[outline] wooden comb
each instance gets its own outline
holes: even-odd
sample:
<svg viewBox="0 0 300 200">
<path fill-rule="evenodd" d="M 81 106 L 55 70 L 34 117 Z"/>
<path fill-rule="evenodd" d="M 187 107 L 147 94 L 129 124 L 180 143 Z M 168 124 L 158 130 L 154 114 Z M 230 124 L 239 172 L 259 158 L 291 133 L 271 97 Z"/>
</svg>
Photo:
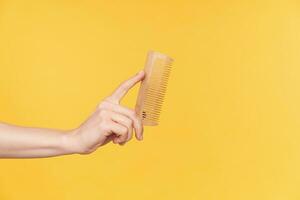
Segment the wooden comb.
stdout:
<svg viewBox="0 0 300 200">
<path fill-rule="evenodd" d="M 149 51 L 146 61 L 144 70 L 145 72 L 145 77 L 142 82 L 139 91 L 136 105 L 135 109 L 138 116 L 142 118 L 143 125 L 149 126 L 153 126 L 158 125 L 161 109 L 166 91 L 168 80 L 170 74 L 171 66 L 173 59 L 168 56 L 158 52 Z"/>
</svg>

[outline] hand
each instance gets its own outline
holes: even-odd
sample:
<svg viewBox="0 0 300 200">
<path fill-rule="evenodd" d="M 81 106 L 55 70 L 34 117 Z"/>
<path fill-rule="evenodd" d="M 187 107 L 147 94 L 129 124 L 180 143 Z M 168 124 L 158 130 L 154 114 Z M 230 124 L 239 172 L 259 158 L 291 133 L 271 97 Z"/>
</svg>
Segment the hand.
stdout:
<svg viewBox="0 0 300 200">
<path fill-rule="evenodd" d="M 69 134 L 69 138 L 71 142 L 71 148 L 73 148 L 75 152 L 82 154 L 90 153 L 94 151 L 99 147 L 104 145 L 113 140 L 113 143 L 122 145 L 129 141 L 132 137 L 134 128 L 136 138 L 139 140 L 143 140 L 143 128 L 141 120 L 136 114 L 134 110 L 125 107 L 119 104 L 121 100 L 132 87 L 143 79 L 145 75 L 144 71 L 142 71 L 137 74 L 131 78 L 125 81 L 114 91 L 112 95 L 104 99 L 98 106 L 97 110 L 79 127 L 73 131 Z"/>
</svg>

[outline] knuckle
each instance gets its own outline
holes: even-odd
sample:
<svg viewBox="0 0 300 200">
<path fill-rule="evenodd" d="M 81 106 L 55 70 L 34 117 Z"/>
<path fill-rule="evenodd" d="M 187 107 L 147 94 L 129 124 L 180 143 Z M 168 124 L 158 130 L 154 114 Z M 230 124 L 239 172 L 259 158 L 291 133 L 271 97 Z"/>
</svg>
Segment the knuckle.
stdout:
<svg viewBox="0 0 300 200">
<path fill-rule="evenodd" d="M 110 105 L 111 97 L 109 97 L 105 98 L 98 106 L 98 109 L 109 109 Z"/>
<path fill-rule="evenodd" d="M 137 119 L 139 118 L 135 118 L 134 122 L 135 126 L 140 127 L 140 125 L 141 125 L 139 120 Z"/>
<path fill-rule="evenodd" d="M 115 97 L 113 96 L 109 96 L 105 98 L 103 102 L 103 106 L 106 108 L 109 108 L 115 101 Z"/>
<path fill-rule="evenodd" d="M 130 119 L 129 119 L 125 121 L 127 127 L 131 128 L 133 125 L 133 121 Z"/>
<path fill-rule="evenodd" d="M 99 110 L 98 115 L 101 117 L 106 117 L 108 115 L 108 111 L 104 109 L 100 109 L 102 110 Z"/>
<path fill-rule="evenodd" d="M 132 110 L 129 111 L 130 116 L 134 119 L 137 118 L 136 112 Z"/>
<path fill-rule="evenodd" d="M 128 130 L 128 129 L 124 127 L 120 130 L 122 134 L 123 135 L 127 134 Z"/>
<path fill-rule="evenodd" d="M 101 121 L 99 125 L 101 130 L 105 132 L 109 131 L 110 130 L 110 126 L 108 125 L 109 124 L 104 121 L 102 121 L 102 123 Z"/>
</svg>

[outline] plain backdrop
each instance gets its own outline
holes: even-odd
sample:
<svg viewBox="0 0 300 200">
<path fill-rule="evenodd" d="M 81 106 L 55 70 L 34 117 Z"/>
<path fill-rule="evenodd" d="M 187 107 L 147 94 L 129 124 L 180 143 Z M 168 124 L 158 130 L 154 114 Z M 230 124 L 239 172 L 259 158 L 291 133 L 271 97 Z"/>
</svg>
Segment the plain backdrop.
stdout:
<svg viewBox="0 0 300 200">
<path fill-rule="evenodd" d="M 54 200 L 92 200 L 147 199 L 230 200 L 295 200 L 300 198 L 299 186 L 300 182 L 300 67 L 300 1 L 236 0 L 134 1 L 75 1 L 71 0 L 49 1 L 16 1 L 0 0 L 0 120 L 15 124 L 63 129 L 75 128 L 94 110 L 99 101 L 110 93 L 122 81 L 143 68 L 147 51 L 153 49 L 172 56 L 175 60 L 161 117 L 161 124 L 156 127 L 145 127 L 144 142 L 133 141 L 122 147 L 109 145 L 88 156 L 73 155 L 56 158 L 25 160 L 5 159 L 0 160 L 0 200 Z M 138 86 L 123 101 L 126 106 L 134 107 Z"/>
</svg>

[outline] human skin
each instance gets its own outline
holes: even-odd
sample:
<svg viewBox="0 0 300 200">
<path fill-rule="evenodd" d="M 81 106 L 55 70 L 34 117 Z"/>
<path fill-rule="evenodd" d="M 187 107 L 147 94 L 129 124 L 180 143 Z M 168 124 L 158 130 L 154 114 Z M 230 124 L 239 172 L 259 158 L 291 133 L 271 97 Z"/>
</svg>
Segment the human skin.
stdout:
<svg viewBox="0 0 300 200">
<path fill-rule="evenodd" d="M 71 154 L 88 154 L 94 151 L 98 148 L 112 141 L 113 143 L 123 145 L 127 142 L 132 139 L 134 129 L 136 138 L 141 141 L 143 138 L 143 126 L 141 120 L 136 114 L 134 110 L 120 105 L 120 101 L 132 87 L 143 79 L 145 75 L 144 71 L 141 71 L 124 82 L 109 96 L 104 99 L 97 107 L 94 113 L 84 122 L 78 127 L 74 129 L 65 131 L 59 130 L 40 128 L 24 127 L 12 125 L 4 123 L 0 123 L 0 158 L 36 158 L 57 156 Z"/>
</svg>

